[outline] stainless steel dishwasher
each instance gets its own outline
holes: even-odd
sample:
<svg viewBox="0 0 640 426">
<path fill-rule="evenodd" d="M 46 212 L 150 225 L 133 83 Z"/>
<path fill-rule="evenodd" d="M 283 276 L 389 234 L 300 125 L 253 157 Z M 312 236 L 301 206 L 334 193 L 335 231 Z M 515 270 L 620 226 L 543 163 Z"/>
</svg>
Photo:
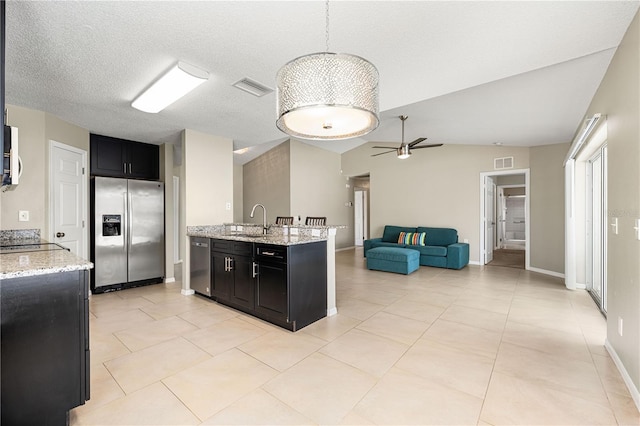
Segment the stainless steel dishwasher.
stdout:
<svg viewBox="0 0 640 426">
<path fill-rule="evenodd" d="M 199 237 L 190 237 L 191 241 L 190 254 L 190 287 L 196 292 L 202 295 L 209 297 L 211 296 L 211 266 L 210 239 Z"/>
</svg>

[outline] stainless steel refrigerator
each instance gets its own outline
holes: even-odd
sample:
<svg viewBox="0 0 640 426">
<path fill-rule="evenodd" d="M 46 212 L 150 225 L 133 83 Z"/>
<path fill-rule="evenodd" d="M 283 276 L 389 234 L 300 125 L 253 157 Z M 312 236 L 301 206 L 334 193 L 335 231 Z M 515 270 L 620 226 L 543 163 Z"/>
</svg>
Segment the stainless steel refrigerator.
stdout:
<svg viewBox="0 0 640 426">
<path fill-rule="evenodd" d="M 94 267 L 91 273 L 91 289 L 97 293 L 127 287 L 162 282 L 164 275 L 164 186 L 163 182 L 101 177 L 93 177 L 91 183 L 91 212 L 92 216 L 91 229 L 92 236 L 91 257 Z"/>
</svg>

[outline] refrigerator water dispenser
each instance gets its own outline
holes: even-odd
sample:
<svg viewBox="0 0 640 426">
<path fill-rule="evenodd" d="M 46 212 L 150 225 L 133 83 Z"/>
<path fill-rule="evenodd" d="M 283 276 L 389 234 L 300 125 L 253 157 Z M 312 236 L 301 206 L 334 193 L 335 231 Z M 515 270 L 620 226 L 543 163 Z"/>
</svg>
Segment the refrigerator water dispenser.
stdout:
<svg viewBox="0 0 640 426">
<path fill-rule="evenodd" d="M 121 215 L 102 215 L 102 236 L 121 236 Z"/>
</svg>

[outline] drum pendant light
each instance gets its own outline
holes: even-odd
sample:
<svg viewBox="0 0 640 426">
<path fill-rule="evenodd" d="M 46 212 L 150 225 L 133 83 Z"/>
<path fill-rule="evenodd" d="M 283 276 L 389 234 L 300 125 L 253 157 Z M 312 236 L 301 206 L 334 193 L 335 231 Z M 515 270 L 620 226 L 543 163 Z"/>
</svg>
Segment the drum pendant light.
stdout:
<svg viewBox="0 0 640 426">
<path fill-rule="evenodd" d="M 298 138 L 314 140 L 334 140 L 347 139 L 362 136 L 377 128 L 379 123 L 378 86 L 379 75 L 375 66 L 365 59 L 355 55 L 329 52 L 329 4 L 326 0 L 326 51 L 302 56 L 287 63 L 277 72 L 277 102 L 278 118 L 276 124 L 281 131 Z"/>
</svg>

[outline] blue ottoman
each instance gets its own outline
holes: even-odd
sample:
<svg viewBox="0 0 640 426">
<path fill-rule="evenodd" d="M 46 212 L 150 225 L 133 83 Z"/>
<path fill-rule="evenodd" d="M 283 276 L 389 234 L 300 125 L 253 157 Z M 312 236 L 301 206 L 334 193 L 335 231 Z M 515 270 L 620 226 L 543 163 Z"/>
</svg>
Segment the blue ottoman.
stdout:
<svg viewBox="0 0 640 426">
<path fill-rule="evenodd" d="M 406 275 L 411 273 L 419 268 L 419 262 L 420 254 L 417 250 L 395 247 L 377 247 L 367 251 L 367 268 L 370 270 L 376 270 L 390 272 L 401 273 Z"/>
</svg>

